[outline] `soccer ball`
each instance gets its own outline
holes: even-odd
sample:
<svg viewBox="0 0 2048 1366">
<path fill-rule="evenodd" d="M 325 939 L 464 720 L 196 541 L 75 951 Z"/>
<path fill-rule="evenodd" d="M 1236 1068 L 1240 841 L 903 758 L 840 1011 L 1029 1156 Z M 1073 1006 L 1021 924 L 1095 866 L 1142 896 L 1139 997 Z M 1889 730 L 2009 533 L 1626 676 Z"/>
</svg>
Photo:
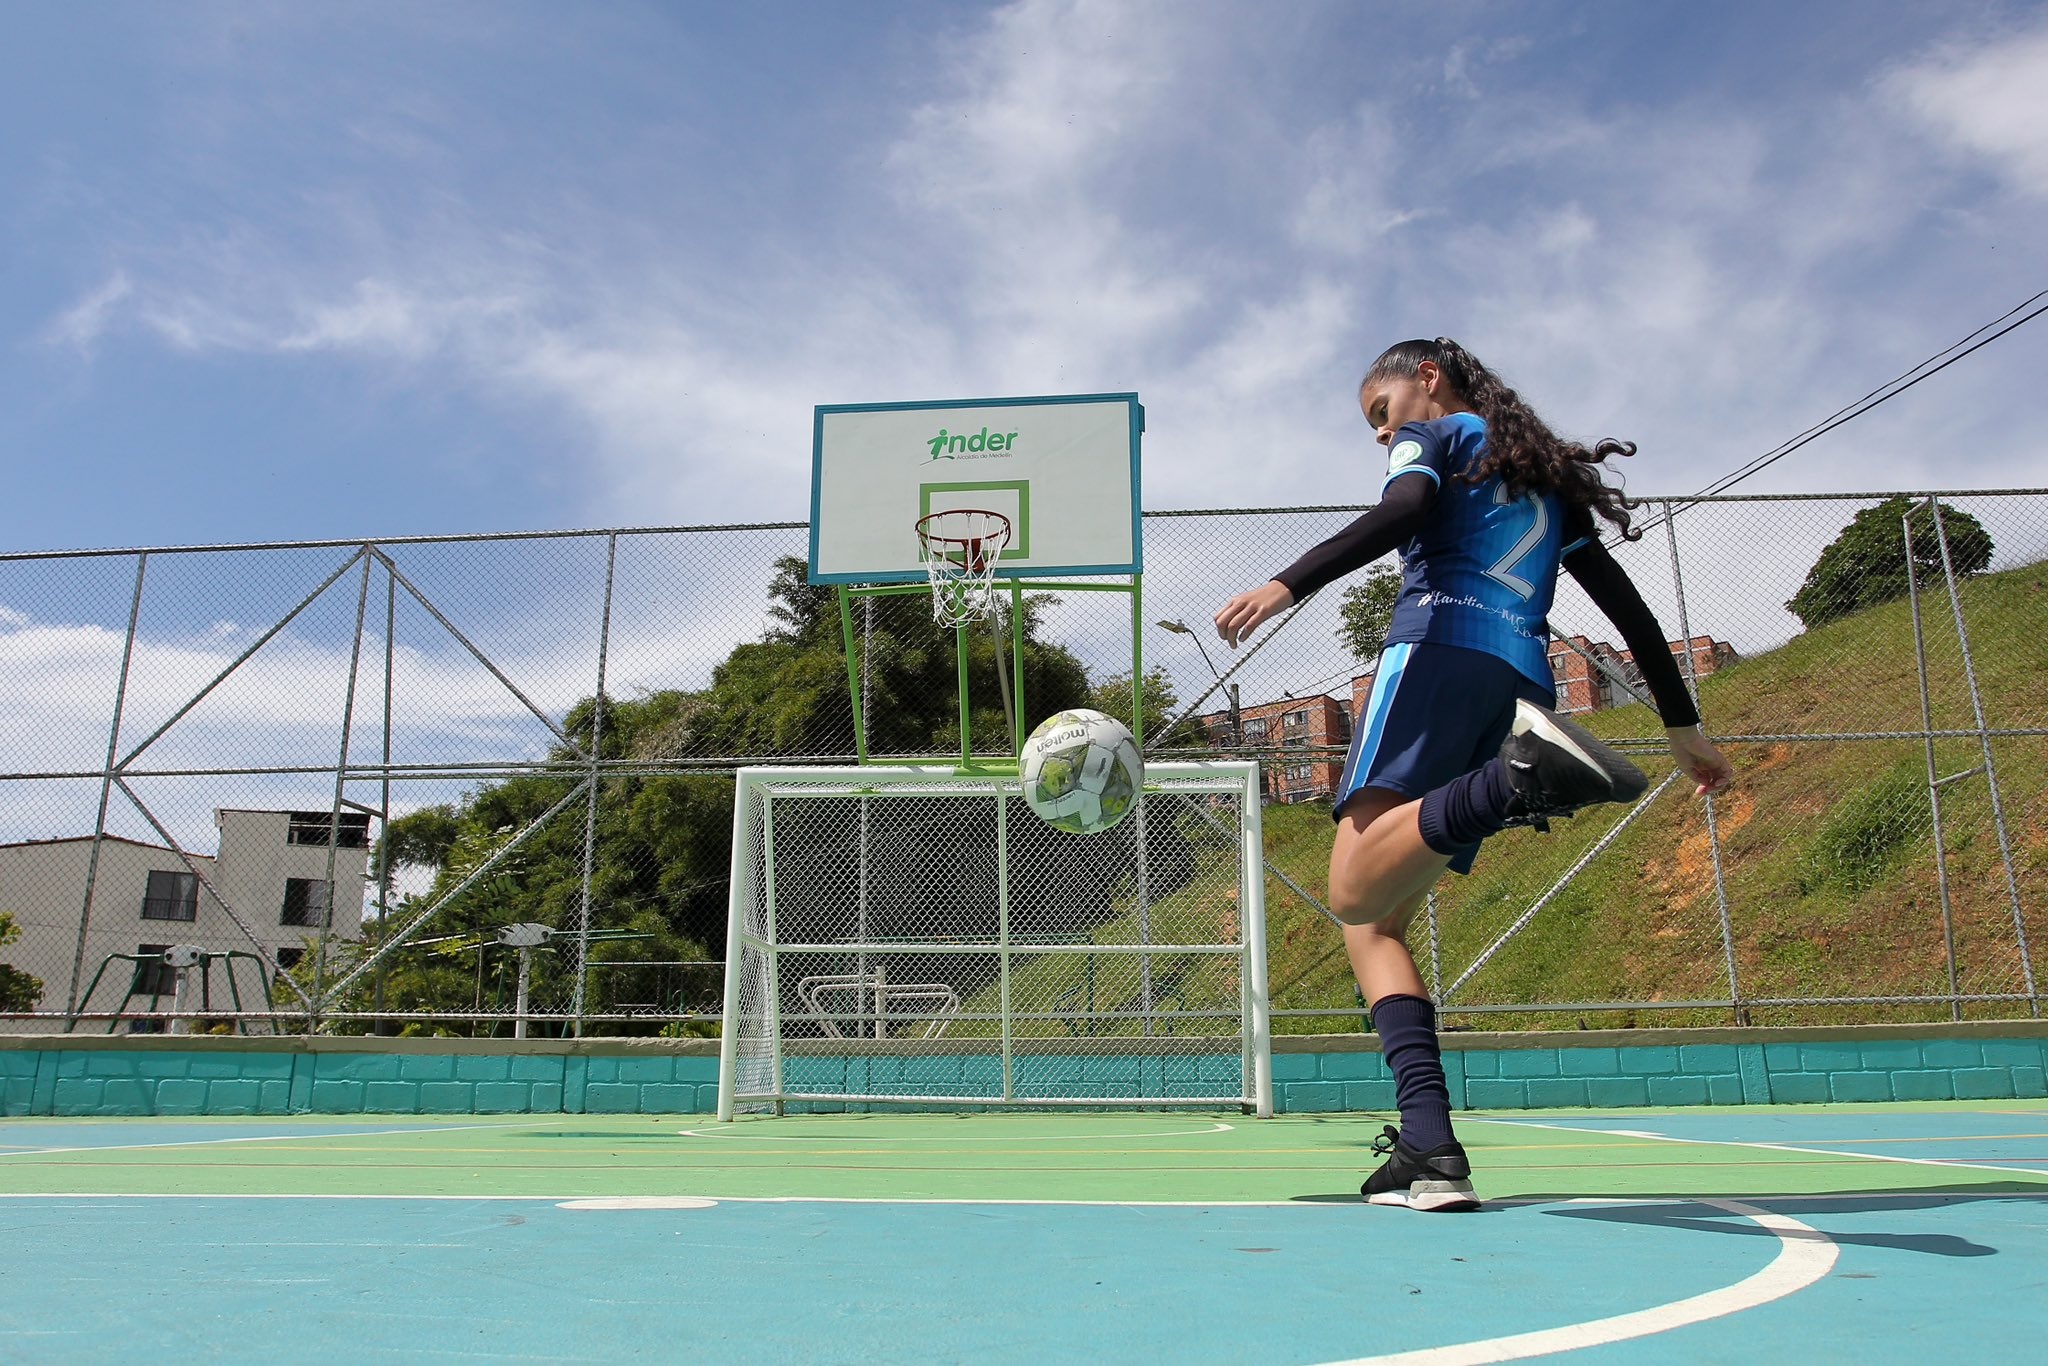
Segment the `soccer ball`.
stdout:
<svg viewBox="0 0 2048 1366">
<path fill-rule="evenodd" d="M 1095 710 L 1077 709 L 1059 712 L 1038 726 L 1024 744 L 1020 776 L 1025 800 L 1035 813 L 1055 828 L 1073 833 L 1098 833 L 1115 827 L 1136 805 L 1142 788 L 1143 762 L 1132 734 L 1120 721 Z"/>
</svg>

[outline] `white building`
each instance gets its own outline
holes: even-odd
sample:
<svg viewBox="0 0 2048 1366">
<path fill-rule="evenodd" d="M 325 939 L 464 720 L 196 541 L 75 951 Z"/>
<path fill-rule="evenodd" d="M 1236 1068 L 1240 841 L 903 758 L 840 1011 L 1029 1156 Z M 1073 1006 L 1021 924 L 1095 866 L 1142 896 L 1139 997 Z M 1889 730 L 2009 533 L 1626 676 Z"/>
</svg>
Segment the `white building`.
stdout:
<svg viewBox="0 0 2048 1366">
<path fill-rule="evenodd" d="M 213 856 L 192 854 L 190 864 L 171 848 L 105 835 L 94 866 L 92 835 L 0 845 L 0 911 L 10 915 L 20 936 L 0 949 L 0 962 L 42 980 L 37 1012 L 63 1012 L 76 995 L 78 1010 L 170 1009 L 173 973 L 168 964 L 110 959 L 112 953 L 153 957 L 174 946 L 193 946 L 211 957 L 204 972 L 209 1008 L 230 1011 L 237 992 L 244 1010 L 263 1008 L 264 957 L 287 969 L 315 950 L 323 932 L 348 941 L 360 937 L 369 854 L 369 815 L 343 810 L 337 824 L 332 813 L 221 809 L 214 813 L 220 841 Z M 0 1021 L 7 1032 L 45 1032 L 62 1029 L 62 1020 Z M 99 1020 L 78 1026 L 96 1032 L 107 1026 Z"/>
</svg>

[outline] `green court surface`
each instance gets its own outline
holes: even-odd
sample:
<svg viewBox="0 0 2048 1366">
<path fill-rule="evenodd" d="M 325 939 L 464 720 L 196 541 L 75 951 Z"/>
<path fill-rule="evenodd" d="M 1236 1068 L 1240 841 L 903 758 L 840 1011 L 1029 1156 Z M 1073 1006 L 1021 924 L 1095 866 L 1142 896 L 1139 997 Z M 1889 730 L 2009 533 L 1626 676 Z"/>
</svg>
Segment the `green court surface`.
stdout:
<svg viewBox="0 0 2048 1366">
<path fill-rule="evenodd" d="M 1358 1201 L 1378 1118 L 1165 1113 L 817 1115 L 717 1123 L 693 1117 L 0 1120 L 0 1361 L 77 1362 L 163 1358 L 255 1363 L 447 1360 L 810 1362 L 1465 1363 L 1567 1357 L 1582 1362 L 1800 1361 L 1921 1362 L 1932 1349 L 1992 1361 L 2037 1359 L 2048 1315 L 2048 1103 L 1998 1102 L 1460 1115 L 1484 1209 L 1429 1217 Z"/>
<path fill-rule="evenodd" d="M 1364 1116 L 1247 1118 L 1234 1114 L 868 1114 L 744 1118 L 725 1125 L 694 1116 L 481 1120 L 475 1117 L 336 1120 L 127 1119 L 0 1122 L 0 1191 L 18 1193 L 565 1196 L 686 1194 L 737 1199 L 997 1200 L 1234 1203 L 1351 1197 L 1372 1160 L 1366 1147 L 1385 1121 Z M 1749 1108 L 1736 1112 L 1630 1110 L 1460 1121 L 1486 1199 L 1802 1195 L 1869 1190 L 2020 1190 L 2048 1184 L 2048 1102 Z M 2007 1158 L 1985 1129 L 2004 1130 L 2028 1152 Z"/>
</svg>

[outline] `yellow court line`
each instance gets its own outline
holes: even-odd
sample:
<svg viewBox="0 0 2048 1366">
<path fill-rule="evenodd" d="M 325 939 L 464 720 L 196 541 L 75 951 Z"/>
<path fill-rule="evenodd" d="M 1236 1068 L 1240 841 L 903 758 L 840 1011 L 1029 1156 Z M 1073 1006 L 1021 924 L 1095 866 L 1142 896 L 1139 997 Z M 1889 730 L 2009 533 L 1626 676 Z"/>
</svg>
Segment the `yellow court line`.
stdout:
<svg viewBox="0 0 2048 1366">
<path fill-rule="evenodd" d="M 1234 1163 L 1237 1158 L 1297 1155 L 1367 1160 L 1371 1155 L 1363 1145 L 1351 1148 L 1322 1145 L 1235 1147 L 1227 1150 L 1160 1147 L 1092 1148 L 1082 1153 L 1070 1148 L 993 1152 L 979 1145 L 971 1151 L 979 1158 L 1043 1158 L 1190 1155 Z M 625 1151 L 644 1156 L 649 1164 L 673 1165 L 681 1154 L 689 1153 L 689 1166 L 719 1165 L 695 1160 L 699 1157 L 742 1158 L 783 1161 L 795 1155 L 790 1148 L 752 1149 L 740 1146 L 635 1148 Z M 1490 1156 L 1514 1153 L 1562 1153 L 1644 1147 L 1650 1140 L 1615 1135 L 1608 1140 L 1525 1144 L 1488 1144 L 1476 1149 Z M 315 1140 L 269 1142 L 259 1149 L 242 1149 L 237 1162 L 207 1165 L 260 1165 L 271 1155 L 335 1156 L 338 1145 Z M 537 1155 L 532 1146 L 433 1146 L 409 1155 L 417 1157 L 470 1158 Z M 913 1149 L 866 1145 L 854 1152 L 836 1144 L 828 1150 L 849 1160 L 883 1157 L 936 1160 L 941 1156 L 930 1148 Z M 109 1146 L 105 1148 L 79 1148 L 58 1155 L 77 1165 L 104 1165 L 101 1154 L 162 1151 L 150 1145 Z M 576 1149 L 558 1149 L 556 1160 L 531 1166 L 581 1166 Z M 382 1160 L 391 1152 L 389 1145 L 341 1151 L 377 1156 L 381 1166 L 411 1165 Z M 603 1139 L 592 1139 L 587 1153 L 610 1152 Z M 1854 1159 L 1856 1154 L 1815 1153 L 1817 1157 Z"/>
</svg>

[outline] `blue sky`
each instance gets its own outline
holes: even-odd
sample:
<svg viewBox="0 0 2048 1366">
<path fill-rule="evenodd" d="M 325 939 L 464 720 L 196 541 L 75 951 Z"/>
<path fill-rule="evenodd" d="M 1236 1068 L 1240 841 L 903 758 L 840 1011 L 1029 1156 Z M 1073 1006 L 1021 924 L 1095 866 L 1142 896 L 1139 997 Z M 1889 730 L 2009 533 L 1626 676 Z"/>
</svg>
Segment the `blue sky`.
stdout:
<svg viewBox="0 0 2048 1366">
<path fill-rule="evenodd" d="M 111 4 L 13 6 L 0 67 L 0 439 L 15 477 L 0 542 L 21 549 L 804 518 L 812 404 L 1135 389 L 1148 405 L 1145 504 L 1158 508 L 1366 501 L 1379 468 L 1350 394 L 1366 361 L 1391 340 L 1449 332 L 1498 368 L 1564 431 L 1641 441 L 1628 478 L 1638 492 L 1695 490 L 2048 285 L 2048 10 L 2029 4 L 1251 3 L 1022 1 L 1014 4 Z M 2039 484 L 2048 326 L 2024 329 L 1745 486 L 1799 490 Z"/>
</svg>

